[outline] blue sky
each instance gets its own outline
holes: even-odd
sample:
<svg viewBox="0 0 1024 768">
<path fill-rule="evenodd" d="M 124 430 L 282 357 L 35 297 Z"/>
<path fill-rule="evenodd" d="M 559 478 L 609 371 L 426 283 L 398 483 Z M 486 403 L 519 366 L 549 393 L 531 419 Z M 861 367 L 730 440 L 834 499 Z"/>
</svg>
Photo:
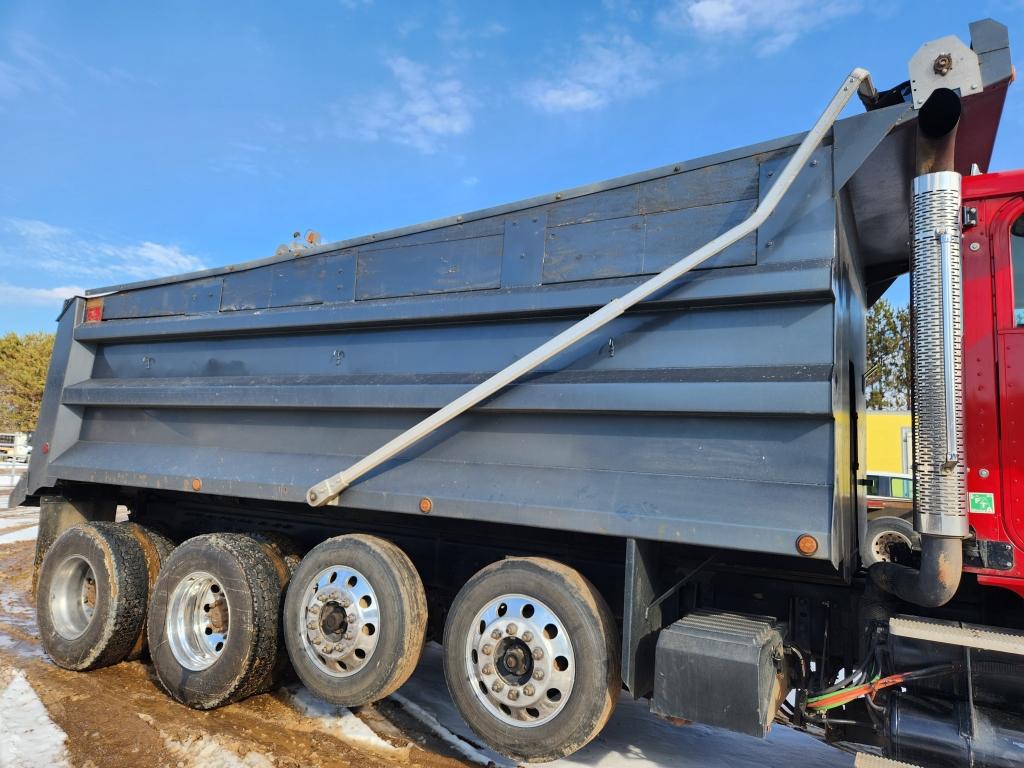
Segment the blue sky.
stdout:
<svg viewBox="0 0 1024 768">
<path fill-rule="evenodd" d="M 7 0 L 0 10 L 0 331 L 52 330 L 63 296 L 86 288 L 269 256 L 295 230 L 317 229 L 329 241 L 458 213 L 749 144 L 809 128 L 842 76 L 856 65 L 871 69 L 880 88 L 906 80 L 906 63 L 921 42 L 952 33 L 968 39 L 968 21 L 992 15 L 1010 26 L 1012 43 L 1024 27 L 1024 4 L 1018 0 L 925 3 L 906 0 L 680 0 L 665 2 L 392 3 L 376 0 L 232 4 L 185 0 L 168 4 Z M 1024 167 L 1024 92 L 1012 87 L 992 168 Z"/>
</svg>

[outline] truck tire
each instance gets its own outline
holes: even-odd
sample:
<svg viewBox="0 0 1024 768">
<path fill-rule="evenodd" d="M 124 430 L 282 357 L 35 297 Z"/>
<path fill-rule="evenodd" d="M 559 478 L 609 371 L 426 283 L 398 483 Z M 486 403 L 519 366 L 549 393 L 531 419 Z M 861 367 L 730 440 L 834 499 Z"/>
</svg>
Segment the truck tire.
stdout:
<svg viewBox="0 0 1024 768">
<path fill-rule="evenodd" d="M 247 535 L 232 533 L 205 534 L 188 540 L 176 548 L 161 570 L 150 605 L 148 620 L 148 640 L 154 671 L 162 686 L 172 698 L 192 708 L 206 710 L 232 703 L 265 689 L 272 676 L 279 648 L 279 617 L 282 585 L 279 571 L 263 545 Z"/>
<path fill-rule="evenodd" d="M 299 678 L 314 695 L 333 704 L 353 707 L 379 700 L 398 689 L 413 673 L 422 651 L 427 623 L 427 606 L 424 588 L 415 567 L 403 551 L 390 542 L 370 535 L 355 534 L 330 538 L 308 552 L 293 577 L 285 601 L 285 635 L 289 656 Z"/>
<path fill-rule="evenodd" d="M 49 657 L 60 667 L 71 670 L 84 671 L 112 665 L 124 660 L 136 644 L 144 626 L 149 585 L 146 557 L 142 546 L 129 527 L 114 522 L 95 522 L 76 525 L 63 532 L 50 547 L 40 568 L 36 599 L 41 645 Z"/>
<path fill-rule="evenodd" d="M 481 569 L 459 592 L 447 618 L 444 634 L 444 667 L 447 684 L 456 707 L 475 733 L 495 750 L 519 761 L 548 762 L 572 754 L 596 737 L 612 714 L 621 685 L 618 630 L 604 598 L 579 572 L 555 561 L 539 558 L 510 558 Z"/>
<path fill-rule="evenodd" d="M 868 522 L 866 539 L 862 554 L 863 567 L 868 568 L 876 563 L 890 561 L 889 547 L 902 544 L 912 550 L 919 550 L 921 545 L 920 536 L 909 521 L 895 517 L 880 517 Z"/>
<path fill-rule="evenodd" d="M 144 615 L 148 614 L 148 599 L 153 594 L 158 576 L 163 564 L 168 558 L 175 547 L 174 542 L 161 532 L 134 522 L 126 522 L 121 524 L 132 534 L 139 543 L 145 559 L 147 574 L 147 606 Z M 129 661 L 138 659 L 143 657 L 148 647 L 146 636 L 145 619 L 135 643 L 125 659 Z"/>
<path fill-rule="evenodd" d="M 263 548 L 274 564 L 280 581 L 281 596 L 286 595 L 286 590 L 291 578 L 301 561 L 302 553 L 298 544 L 291 538 L 275 532 L 258 532 L 251 535 Z M 269 691 L 293 681 L 295 676 L 287 651 L 284 639 L 284 600 L 282 596 L 278 621 L 278 647 L 274 665 L 265 682 L 258 687 L 256 693 Z"/>
</svg>

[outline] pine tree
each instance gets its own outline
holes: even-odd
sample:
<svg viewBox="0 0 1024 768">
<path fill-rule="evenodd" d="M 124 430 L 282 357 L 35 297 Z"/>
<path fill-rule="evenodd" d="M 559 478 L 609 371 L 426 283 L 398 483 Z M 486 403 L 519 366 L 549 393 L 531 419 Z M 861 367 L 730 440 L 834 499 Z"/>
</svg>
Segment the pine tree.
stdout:
<svg viewBox="0 0 1024 768">
<path fill-rule="evenodd" d="M 31 333 L 20 336 L 14 332 L 0 337 L 0 431 L 28 432 L 33 431 L 37 420 L 54 339 L 53 334 L 41 333 Z"/>
<path fill-rule="evenodd" d="M 909 307 L 896 308 L 883 298 L 875 304 L 867 315 L 867 374 L 864 378 L 868 409 L 909 409 L 912 404 L 911 377 L 911 320 Z"/>
</svg>

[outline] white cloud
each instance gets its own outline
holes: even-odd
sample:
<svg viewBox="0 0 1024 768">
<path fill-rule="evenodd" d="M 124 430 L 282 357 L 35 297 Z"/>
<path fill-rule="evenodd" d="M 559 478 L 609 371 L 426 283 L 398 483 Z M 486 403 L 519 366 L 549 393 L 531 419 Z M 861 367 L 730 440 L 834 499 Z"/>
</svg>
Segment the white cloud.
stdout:
<svg viewBox="0 0 1024 768">
<path fill-rule="evenodd" d="M 708 37 L 727 37 L 754 40 L 756 54 L 768 55 L 786 48 L 802 35 L 815 28 L 836 19 L 860 11 L 862 4 L 859 0 L 774 0 L 770 3 L 763 0 L 675 0 L 672 4 L 658 12 L 656 19 L 661 26 L 675 30 L 689 29 Z"/>
<path fill-rule="evenodd" d="M 62 286 L 51 288 L 32 288 L 13 285 L 5 282 L 0 282 L 0 304 L 16 307 L 31 306 L 54 306 L 73 296 L 84 294 L 84 288 L 77 286 Z"/>
<path fill-rule="evenodd" d="M 396 81 L 397 90 L 380 92 L 357 100 L 344 111 L 335 108 L 336 126 L 340 134 L 370 141 L 388 141 L 412 147 L 426 155 L 437 151 L 445 139 L 464 134 L 474 125 L 469 98 L 460 79 L 433 71 L 405 57 L 396 57 L 387 61 L 387 65 Z"/>
<path fill-rule="evenodd" d="M 437 27 L 436 34 L 439 39 L 448 44 L 462 43 L 470 41 L 484 40 L 504 35 L 508 28 L 499 22 L 493 21 L 474 26 L 467 26 L 457 14 L 449 13 Z"/>
<path fill-rule="evenodd" d="M 537 110 L 550 113 L 595 110 L 606 106 L 614 100 L 632 97 L 650 91 L 656 84 L 654 74 L 656 61 L 651 49 L 626 34 L 586 35 L 580 38 L 580 53 L 569 65 L 564 76 L 556 78 L 538 78 L 527 83 L 524 90 L 525 99 Z"/>
<path fill-rule="evenodd" d="M 468 187 L 476 186 L 479 181 L 478 177 L 474 175 L 470 175 L 472 176 L 467 176 L 462 179 L 462 184 Z"/>
<path fill-rule="evenodd" d="M 99 239 L 86 239 L 69 229 L 33 219 L 2 218 L 0 222 L 0 260 L 16 269 L 42 271 L 60 275 L 64 279 L 70 277 L 95 280 L 124 281 L 143 279 L 203 269 L 203 263 L 196 257 L 184 252 L 176 245 L 167 245 L 146 241 L 138 243 L 118 244 Z"/>
<path fill-rule="evenodd" d="M 0 59 L 0 99 L 10 99 L 29 93 L 64 91 L 68 85 L 57 73 L 51 62 L 55 57 L 54 52 L 30 35 L 19 33 L 9 38 L 6 59 Z"/>
<path fill-rule="evenodd" d="M 643 17 L 643 11 L 639 8 L 634 0 L 603 0 L 603 5 L 608 13 L 612 15 L 620 16 L 630 22 L 639 22 Z"/>
<path fill-rule="evenodd" d="M 64 50 L 51 47 L 32 35 L 20 31 L 3 38 L 4 50 L 0 52 L 0 101 L 10 101 L 23 96 L 40 96 L 55 99 L 62 108 L 69 109 L 64 97 L 74 92 L 74 84 L 86 76 L 105 87 L 126 86 L 142 83 L 153 85 L 152 81 L 142 79 L 118 66 L 109 66 L 81 60 Z"/>
</svg>

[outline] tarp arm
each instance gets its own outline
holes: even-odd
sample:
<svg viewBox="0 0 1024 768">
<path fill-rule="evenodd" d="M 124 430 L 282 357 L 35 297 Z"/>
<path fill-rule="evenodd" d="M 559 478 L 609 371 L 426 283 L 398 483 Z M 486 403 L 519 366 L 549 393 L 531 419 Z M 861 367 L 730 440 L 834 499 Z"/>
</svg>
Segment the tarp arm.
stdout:
<svg viewBox="0 0 1024 768">
<path fill-rule="evenodd" d="M 633 306 L 659 292 L 690 271 L 756 230 L 776 208 L 817 147 L 825 137 L 852 96 L 859 91 L 870 95 L 874 90 L 869 71 L 857 67 L 847 77 L 811 130 L 806 135 L 768 192 L 748 219 L 719 236 L 622 296 L 605 305 L 391 440 L 348 468 L 316 484 L 306 492 L 307 503 L 316 507 L 328 504 L 359 478 L 409 448 L 447 423 L 618 317 Z"/>
</svg>

